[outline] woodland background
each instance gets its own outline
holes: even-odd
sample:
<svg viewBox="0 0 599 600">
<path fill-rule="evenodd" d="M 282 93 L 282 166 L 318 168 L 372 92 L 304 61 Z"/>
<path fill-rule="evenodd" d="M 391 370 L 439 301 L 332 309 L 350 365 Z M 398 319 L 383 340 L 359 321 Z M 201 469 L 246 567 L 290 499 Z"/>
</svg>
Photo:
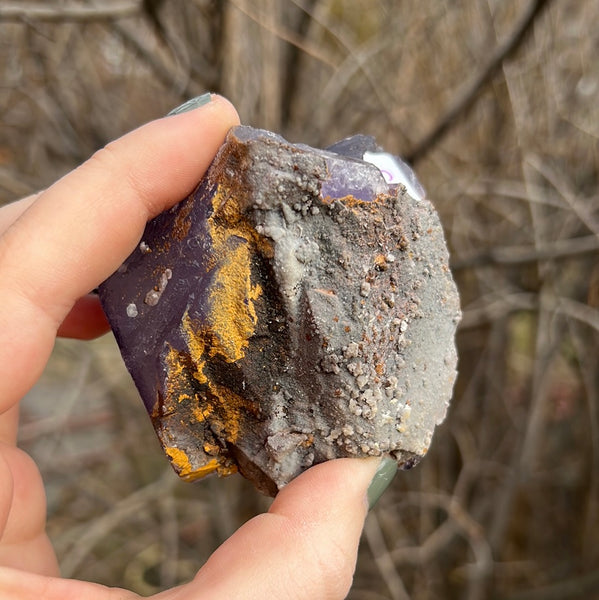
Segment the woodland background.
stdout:
<svg viewBox="0 0 599 600">
<path fill-rule="evenodd" d="M 437 432 L 428 457 L 414 470 L 400 474 L 368 518 L 350 600 L 517 600 L 599 598 L 599 262 L 599 3 L 593 0 L 203 0 L 74 2 L 0 2 L 0 202 L 6 202 L 46 186 L 112 139 L 205 90 L 223 93 L 235 103 L 245 123 L 278 131 L 291 140 L 321 146 L 356 132 L 372 134 L 388 149 L 411 161 L 443 220 L 465 315 L 459 331 L 460 373 L 448 419 Z M 241 478 L 209 479 L 193 485 L 179 482 L 168 466 L 110 335 L 91 343 L 59 341 L 46 373 L 24 402 L 20 443 L 38 459 L 47 482 L 50 532 L 66 575 L 130 587 L 146 595 L 191 577 L 202 562 L 239 525 L 269 504 Z"/>
</svg>

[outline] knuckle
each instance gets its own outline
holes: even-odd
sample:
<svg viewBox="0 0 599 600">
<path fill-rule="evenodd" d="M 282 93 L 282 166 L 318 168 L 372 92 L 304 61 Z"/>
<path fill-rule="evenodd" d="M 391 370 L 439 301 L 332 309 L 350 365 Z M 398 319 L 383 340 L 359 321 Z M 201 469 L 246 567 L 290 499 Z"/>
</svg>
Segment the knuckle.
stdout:
<svg viewBox="0 0 599 600">
<path fill-rule="evenodd" d="M 126 190 L 140 203 L 140 207 L 147 213 L 148 217 L 154 213 L 153 197 L 148 179 L 143 173 L 143 169 L 133 168 L 127 158 L 120 149 L 119 139 L 109 143 L 94 153 L 87 162 L 88 167 L 107 175 L 108 179 L 112 182 L 116 179 L 120 180 L 122 183 L 121 189 Z"/>
</svg>

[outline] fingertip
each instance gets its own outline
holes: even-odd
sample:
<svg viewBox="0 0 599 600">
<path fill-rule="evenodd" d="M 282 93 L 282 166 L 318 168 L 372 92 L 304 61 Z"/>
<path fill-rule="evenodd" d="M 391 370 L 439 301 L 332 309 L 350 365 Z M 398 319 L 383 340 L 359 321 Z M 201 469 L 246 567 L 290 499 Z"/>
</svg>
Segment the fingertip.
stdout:
<svg viewBox="0 0 599 600">
<path fill-rule="evenodd" d="M 207 106 L 214 106 L 216 110 L 220 113 L 224 124 L 229 126 L 229 128 L 239 124 L 240 122 L 240 118 L 236 109 L 228 99 L 218 94 L 211 94 L 211 102 Z"/>
<path fill-rule="evenodd" d="M 345 598 L 351 586 L 357 558 L 358 545 L 369 506 L 367 491 L 381 462 L 380 458 L 343 458 L 329 461 L 313 466 L 288 484 L 280 491 L 270 508 L 269 515 L 284 519 L 290 541 L 296 539 L 290 545 L 297 549 L 296 566 L 304 569 L 309 582 L 300 579 L 300 584 L 312 591 L 308 597 Z M 297 598 L 305 597 L 298 593 Z"/>
<path fill-rule="evenodd" d="M 390 485 L 394 478 L 398 470 L 398 464 L 396 460 L 389 456 L 384 456 L 379 462 L 370 484 L 368 488 L 366 496 L 369 510 L 373 508 L 386 490 Z"/>
<path fill-rule="evenodd" d="M 166 116 L 171 122 L 174 119 L 191 119 L 201 115 L 202 121 L 208 118 L 215 124 L 220 125 L 225 133 L 232 127 L 237 126 L 240 122 L 240 118 L 237 111 L 233 105 L 228 99 L 221 95 L 212 93 L 209 101 L 204 100 L 208 94 L 191 99 L 169 112 Z"/>
<path fill-rule="evenodd" d="M 356 505 L 363 507 L 364 517 L 370 505 L 367 492 L 381 462 L 380 456 L 370 458 L 343 458 L 327 461 L 312 467 L 288 484 L 279 492 L 272 505 L 269 512 L 280 513 L 286 513 L 304 507 L 309 504 L 316 510 L 328 503 L 329 499 L 340 498 L 345 498 Z"/>
<path fill-rule="evenodd" d="M 256 600 L 267 597 L 283 597 L 291 599 L 316 598 L 345 598 L 353 581 L 359 541 L 367 511 L 367 490 L 380 463 L 380 458 L 352 459 L 332 460 L 310 468 L 283 488 L 273 502 L 269 511 L 249 521 L 218 549 L 198 574 L 183 597 L 190 598 L 199 589 L 211 591 L 205 598 L 238 597 L 243 589 L 246 600 Z M 229 577 L 224 581 L 221 574 L 228 569 Z"/>
</svg>

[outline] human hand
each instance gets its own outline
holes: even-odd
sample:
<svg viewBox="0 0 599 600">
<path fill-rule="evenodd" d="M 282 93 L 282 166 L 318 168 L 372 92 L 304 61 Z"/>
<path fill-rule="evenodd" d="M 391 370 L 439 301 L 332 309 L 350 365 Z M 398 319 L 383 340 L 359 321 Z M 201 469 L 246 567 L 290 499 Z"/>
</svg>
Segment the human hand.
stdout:
<svg viewBox="0 0 599 600">
<path fill-rule="evenodd" d="M 191 191 L 212 160 L 228 129 L 239 121 L 233 107 L 222 98 L 213 97 L 211 102 L 194 110 L 149 123 L 109 145 L 44 192 L 0 209 L 0 464 L 0 598 L 30 600 L 110 600 L 135 598 L 132 592 L 59 577 L 57 561 L 45 531 L 45 496 L 40 474 L 30 457 L 16 447 L 19 399 L 32 387 L 46 364 L 57 334 L 87 339 L 109 330 L 97 299 L 86 295 L 117 268 L 139 242 L 147 220 L 176 203 Z M 250 520 L 214 553 L 190 583 L 157 595 L 162 600 L 176 599 L 344 598 L 351 584 L 360 534 L 367 509 L 367 487 L 371 503 L 381 492 L 392 475 L 394 462 L 375 459 L 342 459 L 315 466 L 282 489 L 267 513 Z"/>
</svg>

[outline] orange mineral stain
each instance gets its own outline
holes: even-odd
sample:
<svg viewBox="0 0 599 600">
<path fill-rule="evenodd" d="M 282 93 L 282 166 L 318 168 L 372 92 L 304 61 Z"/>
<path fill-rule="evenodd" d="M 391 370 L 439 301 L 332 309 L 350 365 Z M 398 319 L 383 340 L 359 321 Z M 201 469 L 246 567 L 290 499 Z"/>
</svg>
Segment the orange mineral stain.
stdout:
<svg viewBox="0 0 599 600">
<path fill-rule="evenodd" d="M 225 476 L 236 472 L 236 467 L 223 464 L 216 458 L 211 459 L 204 465 L 194 469 L 191 464 L 187 454 L 179 448 L 173 447 L 165 447 L 165 452 L 170 458 L 173 465 L 181 478 L 189 482 L 194 481 L 212 473 L 216 472 L 220 475 Z"/>
<path fill-rule="evenodd" d="M 215 282 L 210 298 L 211 303 L 209 316 L 211 329 L 214 335 L 210 352 L 211 356 L 220 355 L 229 362 L 234 362 L 243 358 L 250 339 L 255 330 L 257 319 L 254 303 L 259 297 L 262 291 L 260 286 L 251 282 L 251 256 L 255 247 L 260 241 L 255 231 L 243 217 L 237 199 L 220 188 L 212 199 L 213 213 L 208 220 L 208 228 L 211 238 L 216 263 Z"/>
<path fill-rule="evenodd" d="M 165 447 L 165 452 L 170 458 L 173 465 L 181 478 L 187 481 L 193 481 L 217 470 L 218 466 L 218 462 L 217 459 L 212 459 L 205 465 L 197 469 L 193 469 L 187 454 L 181 449 L 174 447 Z"/>
<path fill-rule="evenodd" d="M 198 427 L 208 427 L 226 442 L 235 443 L 241 435 L 249 414 L 257 414 L 257 406 L 214 379 L 210 366 L 215 356 L 231 364 L 242 359 L 254 333 L 258 319 L 255 303 L 262 293 L 261 286 L 252 282 L 252 257 L 257 249 L 268 254 L 269 248 L 243 216 L 238 200 L 231 186 L 220 186 L 212 200 L 213 212 L 207 221 L 208 232 L 211 238 L 212 258 L 208 268 L 213 278 L 208 300 L 206 321 L 196 320 L 185 311 L 180 326 L 186 348 L 179 350 L 169 347 L 165 357 L 167 375 L 162 410 L 162 416 L 178 414 L 191 424 L 195 422 Z M 187 446 L 185 449 L 171 445 L 183 421 L 173 421 L 172 427 L 165 419 L 160 436 L 165 449 L 181 479 L 192 481 L 214 472 L 224 476 L 234 472 L 236 468 L 220 447 L 210 443 Z M 184 232 L 187 213 L 176 226 Z"/>
<path fill-rule="evenodd" d="M 191 360 L 197 369 L 193 374 L 194 378 L 201 384 L 205 384 L 208 380 L 204 372 L 205 364 L 204 354 L 206 346 L 206 332 L 198 325 L 194 323 L 187 312 L 183 315 L 181 326 L 189 352 Z"/>
</svg>

